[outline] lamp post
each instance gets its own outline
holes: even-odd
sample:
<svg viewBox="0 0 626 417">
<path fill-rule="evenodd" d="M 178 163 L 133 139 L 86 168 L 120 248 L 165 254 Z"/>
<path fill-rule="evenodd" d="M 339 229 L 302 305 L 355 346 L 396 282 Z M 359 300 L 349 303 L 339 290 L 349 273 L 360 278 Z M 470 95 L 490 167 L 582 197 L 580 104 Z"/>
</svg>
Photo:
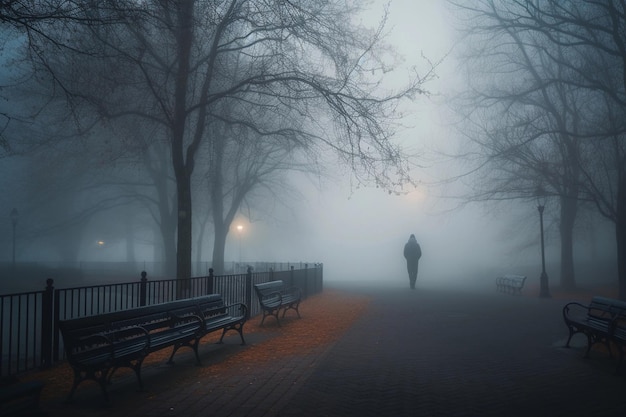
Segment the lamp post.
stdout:
<svg viewBox="0 0 626 417">
<path fill-rule="evenodd" d="M 12 268 L 13 272 L 15 272 L 16 258 L 16 228 L 19 216 L 19 214 L 16 208 L 13 208 L 10 213 L 10 216 L 12 224 Z"/>
<path fill-rule="evenodd" d="M 545 207 L 546 201 L 546 193 L 542 188 L 538 188 L 537 193 L 537 199 L 538 203 L 537 208 L 539 213 L 540 223 L 541 252 L 542 267 L 542 271 L 540 277 L 540 298 L 550 298 L 550 295 L 548 281 L 548 276 L 546 272 L 545 261 L 544 227 L 543 222 L 543 215 Z"/>
<path fill-rule="evenodd" d="M 242 237 L 243 225 L 239 224 L 240 225 L 237 225 L 238 236 L 239 244 L 239 263 L 241 263 L 242 259 L 242 241 L 241 243 Z"/>
</svg>

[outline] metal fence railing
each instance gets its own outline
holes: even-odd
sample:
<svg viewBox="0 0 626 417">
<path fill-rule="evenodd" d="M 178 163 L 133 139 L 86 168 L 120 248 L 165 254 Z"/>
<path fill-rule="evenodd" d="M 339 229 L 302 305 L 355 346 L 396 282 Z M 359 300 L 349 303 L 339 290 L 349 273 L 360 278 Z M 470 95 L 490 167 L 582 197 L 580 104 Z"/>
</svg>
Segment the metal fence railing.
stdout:
<svg viewBox="0 0 626 417">
<path fill-rule="evenodd" d="M 253 290 L 253 284 L 282 279 L 287 285 L 300 287 L 304 297 L 323 291 L 323 264 L 303 264 L 299 270 L 292 265 L 289 270 L 254 272 L 250 267 L 245 273 L 216 276 L 210 271 L 209 275 L 181 280 L 148 280 L 144 271 L 140 281 L 54 289 L 53 279 L 47 279 L 45 290 L 12 294 L 0 295 L 0 376 L 14 375 L 31 369 L 47 367 L 63 358 L 63 347 L 58 324 L 60 320 L 94 315 L 123 310 L 215 293 L 221 294 L 227 304 L 246 303 L 251 317 L 260 313 L 259 303 Z"/>
</svg>

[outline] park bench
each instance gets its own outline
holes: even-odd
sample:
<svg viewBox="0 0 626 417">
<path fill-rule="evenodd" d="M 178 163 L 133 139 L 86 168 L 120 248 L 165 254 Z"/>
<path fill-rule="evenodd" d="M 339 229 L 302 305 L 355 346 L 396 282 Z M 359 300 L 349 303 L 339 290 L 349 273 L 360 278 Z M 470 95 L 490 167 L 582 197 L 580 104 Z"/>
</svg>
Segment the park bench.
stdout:
<svg viewBox="0 0 626 417">
<path fill-rule="evenodd" d="M 593 345 L 600 343 L 605 345 L 612 357 L 611 342 L 619 348 L 620 358 L 617 369 L 619 371 L 624 355 L 624 348 L 626 345 L 626 302 L 619 300 L 598 296 L 594 296 L 588 306 L 578 302 L 571 302 L 566 304 L 563 308 L 563 317 L 566 325 L 569 331 L 569 336 L 565 346 L 569 347 L 570 342 L 574 334 L 581 333 L 587 337 L 587 348 L 584 356 L 587 358 Z"/>
<path fill-rule="evenodd" d="M 267 316 L 274 316 L 279 326 L 280 326 L 279 314 L 282 309 L 284 318 L 287 310 L 291 309 L 295 310 L 299 318 L 301 317 L 299 311 L 299 306 L 301 299 L 301 293 L 300 289 L 295 287 L 287 288 L 282 280 L 278 280 L 253 285 L 263 313 L 261 326 Z"/>
<path fill-rule="evenodd" d="M 74 381 L 67 401 L 71 400 L 78 385 L 83 381 L 91 379 L 97 382 L 100 386 L 106 401 L 109 401 L 106 387 L 117 368 L 126 367 L 131 369 L 135 372 L 139 385 L 143 390 L 143 383 L 141 377 L 141 366 L 144 360 L 150 353 L 169 347 L 173 348 L 168 363 L 173 363 L 173 357 L 180 347 L 189 347 L 193 350 L 198 364 L 200 364 L 198 349 L 201 338 L 212 331 L 222 330 L 219 344 L 228 330 L 234 330 L 238 332 L 244 345 L 243 326 L 247 318 L 247 308 L 243 303 L 226 306 L 220 294 L 211 295 L 115 312 L 59 321 L 59 325 L 63 338 L 66 357 L 74 372 Z"/>
<path fill-rule="evenodd" d="M 620 355 L 618 364 L 616 369 L 616 373 L 619 373 L 624 360 L 624 356 L 626 355 L 626 309 L 622 309 L 616 316 L 613 321 L 612 337 L 612 341 L 616 344 L 619 350 Z"/>
<path fill-rule="evenodd" d="M 496 285 L 497 291 L 505 293 L 517 295 L 521 295 L 522 290 L 527 276 L 507 274 L 496 278 Z"/>
</svg>

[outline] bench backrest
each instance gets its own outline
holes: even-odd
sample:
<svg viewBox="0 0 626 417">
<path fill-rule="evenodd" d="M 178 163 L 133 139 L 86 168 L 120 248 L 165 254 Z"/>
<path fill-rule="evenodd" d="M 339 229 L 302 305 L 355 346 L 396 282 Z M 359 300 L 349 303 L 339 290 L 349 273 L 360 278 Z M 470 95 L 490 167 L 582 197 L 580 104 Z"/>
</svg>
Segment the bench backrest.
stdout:
<svg viewBox="0 0 626 417">
<path fill-rule="evenodd" d="M 69 344 L 75 344 L 79 340 L 95 334 L 105 334 L 109 332 L 109 326 L 107 322 L 103 320 L 97 320 L 96 317 L 88 317 L 83 318 L 61 321 L 58 323 L 66 345 Z"/>
<path fill-rule="evenodd" d="M 499 278 L 509 284 L 514 284 L 523 285 L 527 277 L 522 275 L 506 274 Z"/>
<path fill-rule="evenodd" d="M 507 279 L 518 280 L 524 280 L 528 277 L 521 275 L 511 274 L 507 274 L 503 276 L 503 277 Z"/>
<path fill-rule="evenodd" d="M 281 298 L 281 295 L 284 290 L 284 284 L 282 280 L 275 280 L 277 281 L 272 281 L 253 285 L 258 298 L 261 303 L 266 302 L 270 302 L 273 300 L 277 300 Z"/>
<path fill-rule="evenodd" d="M 58 321 L 65 342 L 98 333 L 104 334 L 129 327 L 138 326 L 144 327 L 148 331 L 163 327 L 169 326 L 173 317 L 184 317 L 190 315 L 199 315 L 203 310 L 204 306 L 223 306 L 224 302 L 220 294 L 212 294 L 210 295 L 148 306 L 97 315 Z"/>
<path fill-rule="evenodd" d="M 609 320 L 618 315 L 626 315 L 626 302 L 620 300 L 599 296 L 594 296 L 589 305 L 589 316 L 605 320 Z"/>
<path fill-rule="evenodd" d="M 622 310 L 616 317 L 613 324 L 614 326 L 613 333 L 613 337 L 617 339 L 623 343 L 626 343 L 626 310 Z"/>
<path fill-rule="evenodd" d="M 198 315 L 205 320 L 210 319 L 214 319 L 220 316 L 224 316 L 228 315 L 228 311 L 223 299 L 219 298 L 220 299 L 214 298 L 216 299 L 209 299 L 201 300 L 197 303 L 197 307 Z"/>
<path fill-rule="evenodd" d="M 281 280 L 272 281 L 258 284 L 255 284 L 254 287 L 258 294 L 265 296 L 277 292 L 282 292 L 284 288 L 284 282 Z"/>
</svg>

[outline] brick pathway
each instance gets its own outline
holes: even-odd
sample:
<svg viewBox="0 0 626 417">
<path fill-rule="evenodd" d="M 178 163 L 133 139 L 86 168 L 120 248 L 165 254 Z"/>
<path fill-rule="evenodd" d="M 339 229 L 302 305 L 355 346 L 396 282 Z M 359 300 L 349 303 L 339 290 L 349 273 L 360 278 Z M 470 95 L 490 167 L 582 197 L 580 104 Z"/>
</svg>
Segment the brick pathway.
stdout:
<svg viewBox="0 0 626 417">
<path fill-rule="evenodd" d="M 613 375 L 615 362 L 608 360 L 601 351 L 593 354 L 591 360 L 582 359 L 584 336 L 576 336 L 577 349 L 562 348 L 568 333 L 560 315 L 564 300 L 543 300 L 527 297 L 471 295 L 432 291 L 390 291 L 376 296 L 367 313 L 331 350 L 322 362 L 281 412 L 280 417 L 303 416 L 619 416 L 626 416 L 626 377 Z"/>
<path fill-rule="evenodd" d="M 372 288 L 360 290 L 372 300 L 356 322 L 333 343 L 316 343 L 319 328 L 328 333 L 332 323 L 326 320 L 299 337 L 314 347 L 288 350 L 264 361 L 241 361 L 239 365 L 224 369 L 218 365 L 253 349 L 276 344 L 281 338 L 271 332 L 246 335 L 250 346 L 242 347 L 231 342 L 224 345 L 202 347 L 210 352 L 201 368 L 193 367 L 193 361 L 183 361 L 173 369 L 165 365 L 149 367 L 144 374 L 148 392 L 136 393 L 133 379 L 117 381 L 111 388 L 112 406 L 104 409 L 97 405 L 99 398 L 97 390 L 78 390 L 76 404 L 66 405 L 53 401 L 46 404 L 51 416 L 252 416 L 256 417 L 367 416 L 626 416 L 626 377 L 613 375 L 615 362 L 607 358 L 603 352 L 592 352 L 592 360 L 582 359 L 584 336 L 578 336 L 573 349 L 562 349 L 567 333 L 561 317 L 561 309 L 565 301 L 491 294 L 485 295 L 430 290 L 386 289 L 376 293 Z M 280 331 L 286 335 L 316 313 L 308 310 L 301 321 L 290 319 Z"/>
</svg>

